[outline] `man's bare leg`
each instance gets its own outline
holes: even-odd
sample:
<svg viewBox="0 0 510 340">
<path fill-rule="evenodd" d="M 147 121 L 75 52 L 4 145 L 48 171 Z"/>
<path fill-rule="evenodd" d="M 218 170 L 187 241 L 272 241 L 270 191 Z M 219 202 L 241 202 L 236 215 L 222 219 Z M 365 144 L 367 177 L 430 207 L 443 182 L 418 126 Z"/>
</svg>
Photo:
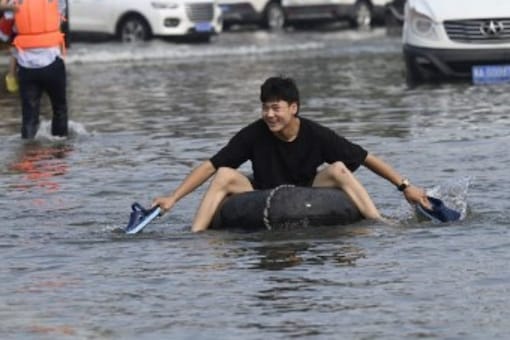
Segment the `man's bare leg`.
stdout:
<svg viewBox="0 0 510 340">
<path fill-rule="evenodd" d="M 341 162 L 336 162 L 319 171 L 315 178 L 312 185 L 315 187 L 336 187 L 344 191 L 360 211 L 363 216 L 368 219 L 376 219 L 381 220 L 382 218 L 374 203 L 366 190 L 363 186 L 346 166 Z"/>
<path fill-rule="evenodd" d="M 192 226 L 192 231 L 195 232 L 206 230 L 209 226 L 216 211 L 222 202 L 228 195 L 250 191 L 254 190 L 253 187 L 247 177 L 237 170 L 224 167 L 226 168 L 219 168 L 211 182 L 210 185 L 205 194 L 195 216 Z"/>
</svg>

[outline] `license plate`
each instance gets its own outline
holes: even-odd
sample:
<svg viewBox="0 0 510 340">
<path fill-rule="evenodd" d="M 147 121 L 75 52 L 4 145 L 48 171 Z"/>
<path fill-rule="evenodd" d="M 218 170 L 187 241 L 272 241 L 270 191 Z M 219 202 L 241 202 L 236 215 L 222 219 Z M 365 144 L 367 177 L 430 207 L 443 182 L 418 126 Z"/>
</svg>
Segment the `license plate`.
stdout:
<svg viewBox="0 0 510 340">
<path fill-rule="evenodd" d="M 510 83 L 510 65 L 477 65 L 472 67 L 472 80 L 474 84 L 493 84 Z"/>
<path fill-rule="evenodd" d="M 198 32 L 211 32 L 213 29 L 212 24 L 209 22 L 200 22 L 202 23 L 197 23 L 195 26 L 195 30 Z"/>
</svg>

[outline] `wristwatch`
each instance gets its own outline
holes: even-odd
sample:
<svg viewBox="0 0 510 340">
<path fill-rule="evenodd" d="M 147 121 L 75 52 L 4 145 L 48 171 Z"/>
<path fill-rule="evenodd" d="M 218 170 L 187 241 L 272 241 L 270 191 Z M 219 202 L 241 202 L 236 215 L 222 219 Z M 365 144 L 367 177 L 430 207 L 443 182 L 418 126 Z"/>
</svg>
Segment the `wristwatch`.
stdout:
<svg viewBox="0 0 510 340">
<path fill-rule="evenodd" d="M 410 186 L 410 182 L 409 179 L 405 178 L 400 182 L 402 183 L 397 186 L 397 188 L 398 190 L 403 192 L 404 190 Z"/>
</svg>

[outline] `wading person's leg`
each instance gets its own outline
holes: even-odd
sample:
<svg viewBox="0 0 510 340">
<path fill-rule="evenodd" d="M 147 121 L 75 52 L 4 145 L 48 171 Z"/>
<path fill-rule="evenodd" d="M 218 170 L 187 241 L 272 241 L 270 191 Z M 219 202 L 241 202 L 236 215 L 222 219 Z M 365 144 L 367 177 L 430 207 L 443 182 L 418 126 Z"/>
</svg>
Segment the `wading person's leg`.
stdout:
<svg viewBox="0 0 510 340">
<path fill-rule="evenodd" d="M 195 232 L 202 231 L 208 228 L 216 211 L 222 202 L 228 195 L 245 192 L 253 190 L 253 187 L 247 177 L 237 170 L 229 168 L 219 168 L 211 182 L 210 185 L 205 194 L 195 216 L 192 226 L 192 231 Z"/>
<path fill-rule="evenodd" d="M 68 121 L 67 108 L 66 85 L 66 72 L 65 65 L 62 59 L 58 58 L 53 63 L 44 69 L 44 79 L 46 90 L 51 101 L 53 111 L 51 133 L 55 136 L 68 136 Z"/>
<path fill-rule="evenodd" d="M 23 139 L 33 139 L 38 131 L 39 125 L 40 103 L 43 92 L 43 90 L 39 83 L 38 70 L 33 70 L 21 67 L 20 67 L 18 71 L 19 87 L 22 110 L 22 122 L 21 135 Z"/>
<path fill-rule="evenodd" d="M 368 219 L 382 219 L 381 215 L 366 190 L 363 186 L 346 166 L 341 162 L 336 162 L 319 171 L 315 178 L 312 185 L 315 187 L 336 187 L 345 192 L 360 211 L 363 216 Z"/>
</svg>

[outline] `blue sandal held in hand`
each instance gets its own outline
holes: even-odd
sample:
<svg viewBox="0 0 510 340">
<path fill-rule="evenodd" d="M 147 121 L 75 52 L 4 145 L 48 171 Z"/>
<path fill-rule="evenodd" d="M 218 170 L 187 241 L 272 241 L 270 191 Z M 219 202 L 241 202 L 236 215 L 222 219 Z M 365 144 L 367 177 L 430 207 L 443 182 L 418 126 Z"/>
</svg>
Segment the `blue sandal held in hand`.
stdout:
<svg viewBox="0 0 510 340">
<path fill-rule="evenodd" d="M 132 204 L 132 210 L 128 224 L 123 230 L 128 234 L 135 234 L 139 232 L 149 223 L 158 216 L 159 216 L 161 211 L 159 206 L 156 206 L 150 209 L 146 209 L 142 207 L 139 203 L 136 202 Z"/>
<path fill-rule="evenodd" d="M 446 222 L 451 222 L 459 220 L 462 215 L 457 211 L 447 207 L 440 199 L 432 197 L 428 197 L 428 199 L 431 204 L 432 208 L 429 209 L 419 204 L 416 205 L 416 210 L 418 215 L 426 218 L 432 221 L 437 223 Z"/>
</svg>

